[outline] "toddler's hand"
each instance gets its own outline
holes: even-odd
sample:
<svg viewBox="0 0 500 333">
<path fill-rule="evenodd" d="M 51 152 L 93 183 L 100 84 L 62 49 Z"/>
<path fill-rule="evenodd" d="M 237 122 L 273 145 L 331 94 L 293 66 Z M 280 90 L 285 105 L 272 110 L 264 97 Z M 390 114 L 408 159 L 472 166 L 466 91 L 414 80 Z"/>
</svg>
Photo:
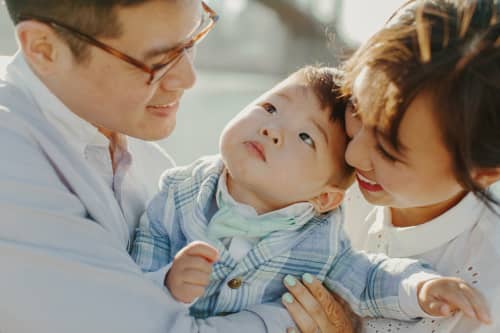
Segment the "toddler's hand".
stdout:
<svg viewBox="0 0 500 333">
<path fill-rule="evenodd" d="M 171 267 L 165 278 L 165 285 L 175 299 L 181 302 L 190 303 L 198 297 L 202 296 L 206 287 L 209 283 L 213 264 L 218 258 L 218 251 L 210 245 L 199 241 L 191 243 L 178 252 L 174 259 Z"/>
<path fill-rule="evenodd" d="M 488 308 L 484 299 L 477 289 L 470 287 L 463 279 L 449 277 L 443 278 L 433 279 L 421 282 L 418 287 L 418 300 L 421 307 L 426 313 L 435 316 L 449 316 L 455 311 L 461 310 L 467 316 L 478 320 L 489 325 L 491 321 Z"/>
</svg>

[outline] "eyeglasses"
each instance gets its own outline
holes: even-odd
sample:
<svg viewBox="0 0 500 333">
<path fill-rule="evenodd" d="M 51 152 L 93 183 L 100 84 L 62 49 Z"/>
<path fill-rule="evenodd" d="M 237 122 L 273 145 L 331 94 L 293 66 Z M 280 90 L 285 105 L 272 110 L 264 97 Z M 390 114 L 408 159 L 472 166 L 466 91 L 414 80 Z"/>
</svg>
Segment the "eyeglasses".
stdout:
<svg viewBox="0 0 500 333">
<path fill-rule="evenodd" d="M 201 22 L 193 36 L 189 40 L 182 43 L 165 52 L 165 57 L 166 61 L 160 64 L 151 67 L 136 59 L 98 40 L 91 36 L 81 32 L 65 24 L 58 22 L 51 19 L 34 15 L 19 15 L 18 21 L 34 20 L 48 25 L 55 29 L 61 29 L 70 33 L 79 39 L 94 46 L 99 48 L 108 53 L 132 65 L 149 74 L 150 78 L 147 82 L 148 86 L 154 84 L 160 81 L 175 64 L 188 52 L 188 54 L 192 51 L 193 47 L 201 41 L 213 28 L 219 17 L 215 11 L 202 1 L 202 5 L 204 12 Z"/>
</svg>

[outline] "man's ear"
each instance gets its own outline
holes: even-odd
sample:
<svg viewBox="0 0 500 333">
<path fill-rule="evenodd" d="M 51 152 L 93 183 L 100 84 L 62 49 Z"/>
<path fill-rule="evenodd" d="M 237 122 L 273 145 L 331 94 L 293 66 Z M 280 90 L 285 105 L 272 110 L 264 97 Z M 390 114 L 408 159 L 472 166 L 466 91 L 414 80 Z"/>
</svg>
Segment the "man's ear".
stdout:
<svg viewBox="0 0 500 333">
<path fill-rule="evenodd" d="M 54 69 L 54 65 L 58 59 L 58 50 L 63 42 L 48 25 L 34 21 L 22 21 L 16 27 L 16 31 L 17 37 L 25 58 L 35 71 L 41 75 L 51 74 Z"/>
<path fill-rule="evenodd" d="M 345 191 L 333 186 L 327 185 L 325 189 L 317 196 L 309 200 L 309 201 L 313 206 L 318 213 L 324 213 L 332 210 L 338 207 L 341 203 L 344 197 Z"/>
<path fill-rule="evenodd" d="M 472 171 L 472 178 L 479 184 L 484 188 L 486 188 L 498 181 L 500 181 L 500 167 L 495 167 L 497 168 L 479 168 Z"/>
</svg>

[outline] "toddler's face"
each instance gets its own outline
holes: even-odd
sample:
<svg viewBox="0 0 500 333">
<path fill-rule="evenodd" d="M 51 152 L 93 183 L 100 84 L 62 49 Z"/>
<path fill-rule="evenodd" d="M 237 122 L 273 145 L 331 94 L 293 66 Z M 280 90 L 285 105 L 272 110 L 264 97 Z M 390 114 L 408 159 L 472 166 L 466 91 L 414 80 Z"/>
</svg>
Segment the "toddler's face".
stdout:
<svg viewBox="0 0 500 333">
<path fill-rule="evenodd" d="M 260 97 L 245 108 L 227 125 L 222 134 L 220 144 L 220 151 L 228 169 L 231 180 L 268 204 L 268 210 L 278 209 L 295 202 L 306 201 L 321 194 L 324 187 L 336 181 L 335 175 L 344 164 L 344 155 L 346 144 L 346 137 L 340 122 L 330 121 L 330 111 L 326 108 L 322 110 L 318 99 L 312 90 L 299 75 L 294 75 Z"/>
</svg>

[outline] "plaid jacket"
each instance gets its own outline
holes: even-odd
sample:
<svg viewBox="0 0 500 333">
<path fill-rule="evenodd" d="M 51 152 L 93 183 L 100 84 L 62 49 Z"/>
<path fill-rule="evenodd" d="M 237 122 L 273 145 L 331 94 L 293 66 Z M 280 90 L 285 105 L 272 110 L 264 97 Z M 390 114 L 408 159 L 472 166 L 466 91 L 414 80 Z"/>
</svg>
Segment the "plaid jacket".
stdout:
<svg viewBox="0 0 500 333">
<path fill-rule="evenodd" d="M 214 264 L 210 283 L 205 293 L 190 309 L 193 316 L 204 317 L 237 312 L 251 305 L 278 301 L 285 291 L 282 279 L 287 275 L 300 276 L 306 272 L 315 276 L 349 303 L 354 311 L 361 316 L 386 317 L 408 320 L 412 314 L 405 314 L 400 307 L 398 293 L 401 280 L 413 273 L 422 270 L 424 266 L 411 259 L 391 259 L 382 255 L 369 255 L 352 250 L 349 240 L 343 230 L 341 209 L 313 219 L 297 231 L 277 231 L 264 238 L 239 262 L 232 258 L 225 246 L 221 242 L 209 239 L 206 234 L 208 220 L 206 216 L 213 205 L 219 177 L 223 169 L 223 162 L 216 156 L 201 159 L 189 166 L 170 169 L 162 176 L 160 193 L 151 201 L 140 223 L 132 250 L 132 256 L 145 272 L 153 272 L 170 263 L 179 250 L 194 240 L 201 240 L 216 246 L 220 253 L 220 260 Z"/>
</svg>

